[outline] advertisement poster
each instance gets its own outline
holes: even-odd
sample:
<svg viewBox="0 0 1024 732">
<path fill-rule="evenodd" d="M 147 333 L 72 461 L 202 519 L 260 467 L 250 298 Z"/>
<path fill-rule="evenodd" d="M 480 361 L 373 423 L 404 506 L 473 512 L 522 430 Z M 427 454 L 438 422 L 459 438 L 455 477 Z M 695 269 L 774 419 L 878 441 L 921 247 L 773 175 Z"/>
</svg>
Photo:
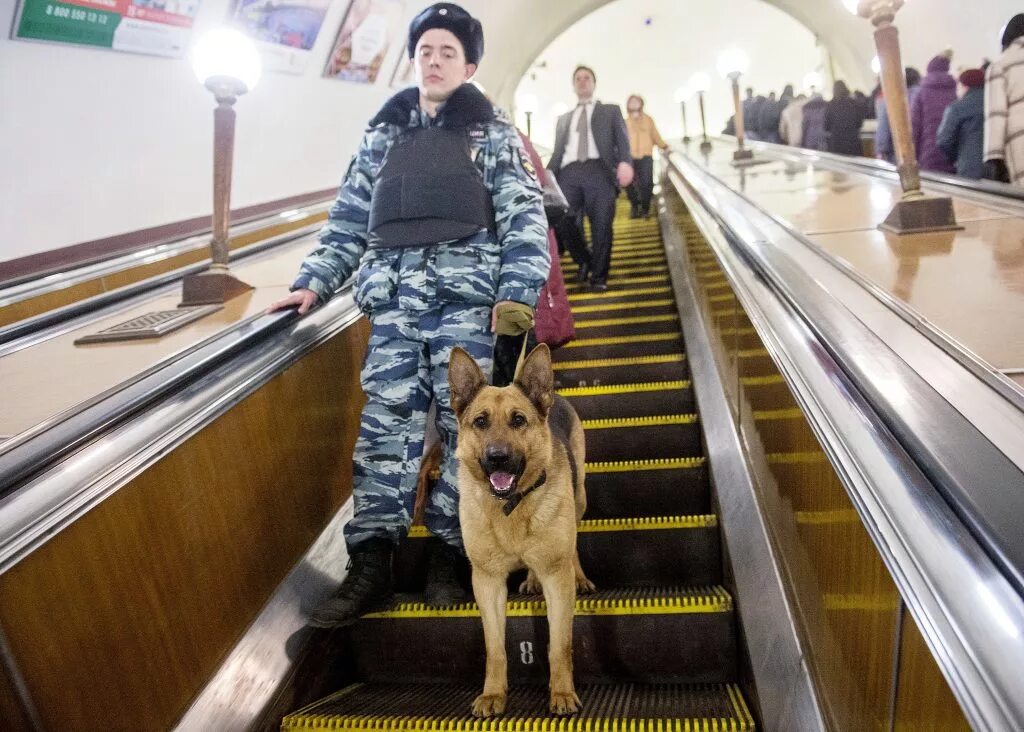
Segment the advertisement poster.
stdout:
<svg viewBox="0 0 1024 732">
<path fill-rule="evenodd" d="M 234 0 L 231 13 L 231 23 L 256 42 L 261 54 L 265 69 L 293 73 L 302 73 L 308 64 L 310 53 L 322 26 L 331 0 L 255 0 Z"/>
<path fill-rule="evenodd" d="M 371 84 L 375 82 L 388 51 L 396 44 L 404 44 L 405 32 L 401 25 L 405 0 L 352 0 L 324 70 L 324 76 L 352 82 Z"/>
<path fill-rule="evenodd" d="M 23 0 L 11 35 L 17 39 L 26 39 L 93 46 L 129 52 L 174 57 L 183 56 L 201 0 Z"/>
<path fill-rule="evenodd" d="M 414 69 L 411 61 L 408 56 L 407 50 L 403 48 L 400 54 L 391 79 L 390 86 L 396 89 L 400 89 L 415 85 Z"/>
</svg>

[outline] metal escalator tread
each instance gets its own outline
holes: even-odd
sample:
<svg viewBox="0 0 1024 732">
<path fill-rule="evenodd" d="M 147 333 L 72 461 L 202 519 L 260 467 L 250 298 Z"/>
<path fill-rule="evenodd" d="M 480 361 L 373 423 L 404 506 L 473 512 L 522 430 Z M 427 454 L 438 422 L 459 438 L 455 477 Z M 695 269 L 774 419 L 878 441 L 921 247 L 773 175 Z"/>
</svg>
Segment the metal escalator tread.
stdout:
<svg viewBox="0 0 1024 732">
<path fill-rule="evenodd" d="M 414 730 L 422 732 L 468 730 L 508 731 L 559 730 L 574 731 L 628 729 L 632 732 L 648 732 L 676 730 L 680 732 L 754 730 L 754 722 L 737 686 L 732 684 L 682 685 L 603 684 L 577 686 L 582 708 L 576 716 L 559 718 L 547 714 L 548 692 L 544 686 L 510 687 L 505 715 L 488 719 L 475 719 L 470 713 L 470 704 L 480 692 L 479 685 L 357 684 L 285 717 L 281 729 L 312 730 Z"/>
</svg>

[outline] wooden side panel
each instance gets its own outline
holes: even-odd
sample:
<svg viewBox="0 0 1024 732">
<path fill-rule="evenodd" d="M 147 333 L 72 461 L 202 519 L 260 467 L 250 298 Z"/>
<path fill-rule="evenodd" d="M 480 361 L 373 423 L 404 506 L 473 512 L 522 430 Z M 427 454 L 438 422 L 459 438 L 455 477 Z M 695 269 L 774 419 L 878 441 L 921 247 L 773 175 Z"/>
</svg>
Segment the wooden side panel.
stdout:
<svg viewBox="0 0 1024 732">
<path fill-rule="evenodd" d="M 60 290 L 55 291 L 10 304 L 5 307 L 0 308 L 0 327 L 5 326 L 66 305 L 103 293 L 104 289 L 101 281 L 97 279 L 85 282 Z"/>
<path fill-rule="evenodd" d="M 47 729 L 165 729 L 174 722 L 351 491 L 351 456 L 363 400 L 358 377 L 369 328 L 362 319 L 243 401 L 0 577 L 0 621 Z"/>
<path fill-rule="evenodd" d="M 971 728 L 925 642 L 915 621 L 909 613 L 904 613 L 900 651 L 900 666 L 897 688 L 897 700 L 894 730 L 933 730 L 945 732 L 966 731 Z"/>
</svg>

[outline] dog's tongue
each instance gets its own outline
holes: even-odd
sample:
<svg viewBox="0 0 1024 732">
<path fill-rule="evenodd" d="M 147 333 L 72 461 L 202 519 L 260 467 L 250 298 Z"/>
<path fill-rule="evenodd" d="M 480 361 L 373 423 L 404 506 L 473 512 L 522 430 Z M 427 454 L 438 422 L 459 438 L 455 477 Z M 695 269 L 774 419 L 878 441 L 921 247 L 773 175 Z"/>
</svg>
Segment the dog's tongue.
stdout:
<svg viewBox="0 0 1024 732">
<path fill-rule="evenodd" d="M 492 487 L 497 491 L 502 493 L 507 492 L 511 489 L 515 479 L 513 474 L 505 472 L 493 472 L 489 477 Z"/>
</svg>

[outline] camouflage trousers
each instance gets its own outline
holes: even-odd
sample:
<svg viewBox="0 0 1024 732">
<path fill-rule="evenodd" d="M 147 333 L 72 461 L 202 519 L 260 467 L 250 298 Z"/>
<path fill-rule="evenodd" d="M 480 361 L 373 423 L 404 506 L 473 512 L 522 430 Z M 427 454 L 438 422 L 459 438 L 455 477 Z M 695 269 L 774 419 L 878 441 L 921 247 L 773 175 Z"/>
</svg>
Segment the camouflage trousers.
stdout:
<svg viewBox="0 0 1024 732">
<path fill-rule="evenodd" d="M 414 506 L 418 473 L 422 459 L 427 414 L 432 400 L 436 400 L 436 424 L 441 439 L 443 455 L 441 477 L 433 489 L 425 511 L 425 525 L 434 535 L 462 550 L 458 511 L 457 464 L 455 453 L 458 426 L 451 407 L 448 380 L 448 364 L 453 347 L 459 346 L 473 356 L 489 376 L 492 368 L 494 336 L 490 329 L 491 306 L 445 305 L 427 311 L 385 310 L 371 317 L 371 332 L 361 378 L 363 389 L 367 397 L 354 454 L 354 516 L 344 529 L 349 550 L 370 538 L 388 538 L 396 542 L 407 534 Z"/>
</svg>

